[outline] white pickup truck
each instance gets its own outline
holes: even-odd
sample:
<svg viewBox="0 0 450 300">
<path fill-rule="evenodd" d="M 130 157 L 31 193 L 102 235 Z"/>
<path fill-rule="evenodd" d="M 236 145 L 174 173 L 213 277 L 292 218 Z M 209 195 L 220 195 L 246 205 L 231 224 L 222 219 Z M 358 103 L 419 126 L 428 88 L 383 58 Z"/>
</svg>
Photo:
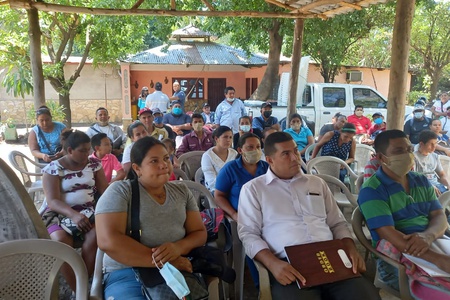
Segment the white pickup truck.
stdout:
<svg viewBox="0 0 450 300">
<path fill-rule="evenodd" d="M 332 117 L 338 112 L 348 116 L 353 114 L 356 105 L 362 105 L 364 108 L 364 114 L 371 117 L 374 112 L 381 112 L 386 118 L 387 106 L 387 102 L 386 98 L 373 88 L 369 86 L 351 84 L 329 83 L 306 83 L 307 73 L 307 69 L 309 61 L 309 57 L 303 57 L 300 64 L 299 81 L 297 93 L 297 111 L 303 118 L 308 126 L 312 131 L 314 135 L 318 135 L 321 127 L 325 124 L 331 121 Z M 277 117 L 279 121 L 285 118 L 287 113 L 287 105 L 289 81 L 290 73 L 282 73 L 281 76 L 277 102 L 272 102 L 273 106 L 273 116 Z M 260 108 L 263 101 L 253 100 L 248 100 L 244 101 L 247 111 L 255 117 L 260 115 Z M 414 107 L 406 106 L 405 113 L 407 115 L 411 113 Z"/>
</svg>

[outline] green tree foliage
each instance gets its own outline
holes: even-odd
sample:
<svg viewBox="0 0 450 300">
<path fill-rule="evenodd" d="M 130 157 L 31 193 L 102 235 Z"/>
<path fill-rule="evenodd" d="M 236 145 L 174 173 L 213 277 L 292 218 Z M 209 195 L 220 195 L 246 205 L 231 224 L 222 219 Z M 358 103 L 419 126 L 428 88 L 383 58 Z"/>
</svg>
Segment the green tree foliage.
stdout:
<svg viewBox="0 0 450 300">
<path fill-rule="evenodd" d="M 50 83 L 59 95 L 59 103 L 64 107 L 67 118 L 67 123 L 71 124 L 70 109 L 70 91 L 77 78 L 79 77 L 87 59 L 92 59 L 94 66 L 101 64 L 117 64 L 117 60 L 125 58 L 129 54 L 142 50 L 144 43 L 143 37 L 148 31 L 148 18 L 144 17 L 128 16 L 115 17 L 111 16 L 99 16 L 40 12 L 40 24 L 42 35 L 42 53 L 49 56 L 51 63 L 44 64 L 44 76 Z M 15 72 L 17 66 L 30 65 L 29 46 L 27 36 L 28 21 L 25 12 L 20 10 L 12 10 L 4 6 L 0 10 L 2 17 L 2 27 L 0 31 L 1 48 L 0 63 L 4 66 L 8 66 L 8 70 Z M 73 1 L 63 0 L 47 2 L 85 6 L 106 7 L 129 8 L 136 2 L 131 0 L 122 1 L 82 0 Z M 73 55 L 82 56 L 73 74 L 64 74 L 64 67 L 68 60 Z"/>
<path fill-rule="evenodd" d="M 363 10 L 343 15 L 339 15 L 333 18 L 325 20 L 317 19 L 308 19 L 305 23 L 305 28 L 303 48 L 303 53 L 311 56 L 316 62 L 320 63 L 320 72 L 324 79 L 324 82 L 334 82 L 334 78 L 338 74 L 342 64 L 347 57 L 352 54 L 350 50 L 353 45 L 363 38 L 368 36 L 370 30 L 376 23 L 377 14 L 375 10 Z"/>
<path fill-rule="evenodd" d="M 450 53 L 449 49 L 450 41 L 450 28 L 449 24 L 450 14 L 450 2 L 437 2 L 435 3 L 426 3 L 425 5 L 417 7 L 413 23 L 413 28 L 411 38 L 411 43 L 412 51 L 417 53 L 421 57 L 423 68 L 431 79 L 430 94 L 433 99 L 437 95 L 439 81 L 443 74 L 444 68 L 450 64 Z"/>
</svg>

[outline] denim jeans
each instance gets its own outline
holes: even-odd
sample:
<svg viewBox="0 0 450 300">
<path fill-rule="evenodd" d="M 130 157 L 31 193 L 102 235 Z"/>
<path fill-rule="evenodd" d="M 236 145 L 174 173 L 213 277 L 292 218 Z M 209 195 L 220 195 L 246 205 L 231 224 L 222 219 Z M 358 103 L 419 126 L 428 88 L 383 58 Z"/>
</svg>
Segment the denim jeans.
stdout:
<svg viewBox="0 0 450 300">
<path fill-rule="evenodd" d="M 104 286 L 104 300 L 124 300 L 128 299 L 133 300 L 146 300 L 146 297 L 143 295 L 140 282 L 136 278 L 134 271 L 130 268 L 123 269 L 104 274 L 103 282 Z"/>
<path fill-rule="evenodd" d="M 398 271 L 396 268 L 380 259 L 377 259 L 377 268 L 381 281 L 382 281 L 392 288 L 398 291 L 399 291 L 399 278 Z"/>
</svg>

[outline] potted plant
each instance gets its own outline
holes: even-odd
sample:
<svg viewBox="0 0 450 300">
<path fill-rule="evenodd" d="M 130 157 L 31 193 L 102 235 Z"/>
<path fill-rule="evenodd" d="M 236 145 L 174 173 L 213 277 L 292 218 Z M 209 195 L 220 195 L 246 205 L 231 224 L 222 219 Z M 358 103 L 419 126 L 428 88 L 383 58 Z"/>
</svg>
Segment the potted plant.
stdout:
<svg viewBox="0 0 450 300">
<path fill-rule="evenodd" d="M 16 141 L 18 137 L 16 126 L 14 121 L 12 118 L 8 118 L 5 123 L 5 127 L 4 132 L 6 142 L 7 141 Z"/>
</svg>

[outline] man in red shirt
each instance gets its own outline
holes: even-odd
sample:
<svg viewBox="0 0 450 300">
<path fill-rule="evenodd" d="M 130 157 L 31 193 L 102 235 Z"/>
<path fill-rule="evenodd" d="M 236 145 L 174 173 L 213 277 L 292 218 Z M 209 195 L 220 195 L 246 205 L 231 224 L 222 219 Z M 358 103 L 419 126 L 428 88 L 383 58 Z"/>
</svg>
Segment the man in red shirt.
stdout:
<svg viewBox="0 0 450 300">
<path fill-rule="evenodd" d="M 356 128 L 356 133 L 357 135 L 362 134 L 367 134 L 368 130 L 371 126 L 372 125 L 370 119 L 364 116 L 364 111 L 363 106 L 359 105 L 358 105 L 356 106 L 355 107 L 354 114 L 349 116 L 347 122 L 354 124 Z"/>
</svg>

